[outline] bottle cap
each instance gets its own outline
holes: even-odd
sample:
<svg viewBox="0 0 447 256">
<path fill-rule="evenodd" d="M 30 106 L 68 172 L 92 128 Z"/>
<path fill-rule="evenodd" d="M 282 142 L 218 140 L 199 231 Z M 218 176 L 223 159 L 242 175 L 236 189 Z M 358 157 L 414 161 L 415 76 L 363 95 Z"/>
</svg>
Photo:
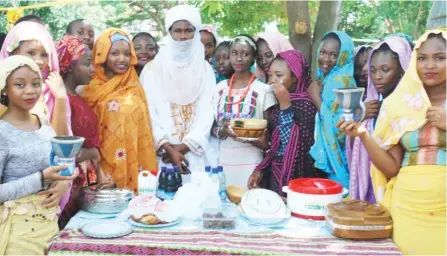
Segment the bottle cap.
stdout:
<svg viewBox="0 0 447 256">
<path fill-rule="evenodd" d="M 211 167 L 210 166 L 206 166 L 205 168 L 205 172 L 210 173 L 211 171 Z"/>
<path fill-rule="evenodd" d="M 212 171 L 213 175 L 214 173 L 218 173 L 219 171 L 219 169 L 217 168 L 213 168 Z"/>
</svg>

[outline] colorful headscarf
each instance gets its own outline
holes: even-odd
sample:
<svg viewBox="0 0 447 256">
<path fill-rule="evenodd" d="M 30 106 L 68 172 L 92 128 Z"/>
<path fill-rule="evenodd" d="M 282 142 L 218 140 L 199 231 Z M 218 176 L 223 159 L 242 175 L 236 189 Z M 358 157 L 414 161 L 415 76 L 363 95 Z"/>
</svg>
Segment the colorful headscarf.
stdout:
<svg viewBox="0 0 447 256">
<path fill-rule="evenodd" d="M 312 136 L 305 136 L 301 131 L 305 128 L 309 130 L 313 130 L 313 124 L 294 122 L 290 135 L 290 139 L 283 157 L 283 163 L 281 173 L 272 173 L 272 178 L 279 181 L 279 191 L 275 192 L 282 194 L 281 188 L 288 183 L 291 178 L 294 171 L 303 172 L 312 172 L 313 167 L 304 165 L 311 161 L 306 161 L 305 157 L 299 157 L 304 154 L 308 154 L 309 148 L 313 142 Z M 290 69 L 297 79 L 296 91 L 290 94 L 291 103 L 295 113 L 301 116 L 307 115 L 309 118 L 302 118 L 299 120 L 313 119 L 317 110 L 307 90 L 311 82 L 311 76 L 310 69 L 305 57 L 299 52 L 295 50 L 292 50 L 279 53 L 279 55 L 287 64 Z M 280 146 L 280 131 L 278 126 L 276 126 L 271 137 L 271 149 L 266 155 L 263 161 L 257 166 L 256 170 L 266 170 L 272 162 L 273 158 L 276 156 Z M 272 112 L 271 118 L 277 125 L 279 122 L 279 108 L 275 108 Z M 303 177 L 306 175 L 299 175 Z"/>
<path fill-rule="evenodd" d="M 138 184 L 138 170 L 158 170 L 152 134 L 151 124 L 145 94 L 135 69 L 137 59 L 132 42 L 128 34 L 120 29 L 111 28 L 104 31 L 97 40 L 94 46 L 92 55 L 95 72 L 92 80 L 83 90 L 81 95 L 98 117 L 99 138 L 101 142 L 100 148 L 101 158 L 101 166 L 104 173 L 112 175 L 113 180 L 120 188 L 125 187 L 136 191 Z M 116 74 L 110 79 L 106 76 L 104 66 L 113 43 L 112 38 L 128 42 L 130 51 L 130 61 L 128 70 L 122 74 Z"/>
<path fill-rule="evenodd" d="M 360 137 L 355 137 L 351 148 L 350 142 L 352 138 L 348 136 L 346 140 L 347 145 L 346 150 L 350 173 L 350 199 L 357 199 L 364 200 L 375 203 L 375 199 L 371 182 L 370 171 L 371 162 L 368 153 L 361 142 Z M 408 41 L 400 37 L 388 37 L 386 40 L 374 46 L 370 54 L 369 55 L 367 65 L 370 73 L 370 65 L 373 53 L 384 44 L 388 45 L 392 51 L 396 53 L 399 57 L 400 65 L 405 72 L 407 70 L 410 60 L 412 50 Z M 368 85 L 366 101 L 379 100 L 378 93 L 371 79 L 371 75 L 369 73 L 368 78 Z M 371 133 L 373 132 L 375 119 L 368 119 L 363 121 L 363 124 L 367 130 Z"/>
<path fill-rule="evenodd" d="M 273 31 L 275 32 L 269 32 L 261 33 L 256 40 L 262 39 L 266 41 L 271 51 L 273 52 L 274 56 L 275 56 L 280 53 L 286 51 L 294 50 L 293 46 L 291 44 L 287 38 L 281 33 L 277 31 Z M 266 77 L 267 77 L 264 71 L 258 67 L 256 67 L 255 76 L 259 79 L 266 82 Z"/>
<path fill-rule="evenodd" d="M 345 151 L 345 140 L 346 136 L 335 127 L 336 123 L 340 120 L 341 113 L 342 111 L 335 98 L 334 89 L 347 88 L 357 88 L 356 83 L 353 76 L 354 72 L 354 45 L 352 39 L 345 32 L 337 31 L 326 32 L 322 40 L 329 35 L 336 35 L 340 42 L 340 50 L 338 59 L 336 64 L 330 72 L 325 77 L 319 66 L 317 70 L 317 75 L 318 79 L 322 80 L 323 90 L 321 95 L 322 101 L 320 112 L 316 114 L 315 133 L 315 143 L 311 149 L 310 153 L 315 161 L 315 167 L 329 173 L 329 178 L 341 183 L 345 188 L 349 188 L 349 171 Z"/>
<path fill-rule="evenodd" d="M 55 47 L 56 47 L 59 59 L 60 68 L 60 72 L 63 77 L 68 71 L 70 66 L 74 63 L 85 53 L 89 46 L 84 45 L 82 41 L 77 38 L 67 34 L 63 36 L 61 40 L 55 43 Z"/>
<path fill-rule="evenodd" d="M 49 65 L 48 63 L 49 70 L 41 71 L 43 81 L 45 81 L 50 72 L 54 71 L 59 72 L 59 64 L 57 52 L 52 37 L 45 27 L 35 22 L 24 21 L 18 24 L 11 29 L 7 35 L 7 36 L 0 52 L 0 59 L 2 59 L 11 56 L 16 49 L 19 48 L 23 41 L 34 40 L 41 42 L 41 43 L 49 55 Z M 52 119 L 55 102 L 55 99 L 50 90 L 44 83 L 43 86 L 43 100 L 49 112 L 49 120 Z M 66 115 L 69 134 L 71 134 L 71 112 L 69 103 L 67 99 L 66 111 Z M 45 112 L 38 110 L 39 114 Z"/>
<path fill-rule="evenodd" d="M 427 123 L 426 112 L 431 104 L 422 82 L 419 77 L 417 71 L 417 52 L 420 47 L 428 38 L 430 34 L 441 34 L 444 39 L 447 39 L 447 33 L 440 30 L 433 30 L 427 32 L 418 39 L 412 54 L 408 69 L 393 93 L 385 99 L 382 105 L 373 135 L 376 140 L 383 149 L 387 150 L 399 143 L 402 136 L 407 132 L 415 131 Z M 389 209 L 392 189 L 396 178 L 389 180 L 372 164 L 371 173 L 374 190 L 377 201 Z"/>
</svg>

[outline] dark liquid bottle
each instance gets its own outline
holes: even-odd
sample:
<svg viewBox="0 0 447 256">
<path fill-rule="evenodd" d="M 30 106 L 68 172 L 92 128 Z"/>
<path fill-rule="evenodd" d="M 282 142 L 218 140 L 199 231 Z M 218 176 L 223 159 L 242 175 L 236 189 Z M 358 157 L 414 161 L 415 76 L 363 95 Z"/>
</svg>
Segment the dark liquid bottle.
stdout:
<svg viewBox="0 0 447 256">
<path fill-rule="evenodd" d="M 175 166 L 174 169 L 174 178 L 176 186 L 175 187 L 175 191 L 177 191 L 182 185 L 182 179 L 181 175 L 179 171 L 179 167 L 177 166 Z"/>
<path fill-rule="evenodd" d="M 168 169 L 168 172 L 166 182 L 165 196 L 165 200 L 172 200 L 174 197 L 176 190 L 176 186 L 174 176 L 174 170 L 172 169 Z"/>
<path fill-rule="evenodd" d="M 159 176 L 157 194 L 158 198 L 162 199 L 163 201 L 165 198 L 165 193 L 167 177 L 167 169 L 166 167 L 162 167 L 161 170 L 161 172 Z"/>
</svg>

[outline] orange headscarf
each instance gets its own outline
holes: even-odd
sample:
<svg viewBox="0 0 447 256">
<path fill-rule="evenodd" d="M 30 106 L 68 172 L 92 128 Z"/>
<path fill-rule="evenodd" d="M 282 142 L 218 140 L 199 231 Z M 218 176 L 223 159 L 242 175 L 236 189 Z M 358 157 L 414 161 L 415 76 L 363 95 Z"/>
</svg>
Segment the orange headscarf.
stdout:
<svg viewBox="0 0 447 256">
<path fill-rule="evenodd" d="M 158 170 L 146 97 L 143 89 L 140 85 L 139 79 L 134 67 L 137 61 L 133 46 L 128 34 L 119 29 L 110 28 L 102 33 L 95 44 L 93 50 L 93 64 L 95 68 L 95 73 L 91 82 L 83 89 L 82 96 L 98 116 L 99 136 L 102 143 L 100 147 L 101 158 L 101 167 L 106 174 L 111 174 L 113 180 L 120 188 L 125 187 L 137 191 L 138 183 L 137 177 L 140 170 Z M 128 39 L 131 55 L 130 66 L 126 73 L 117 75 L 109 80 L 105 74 L 103 65 L 106 61 L 112 45 L 111 37 L 117 33 Z"/>
</svg>

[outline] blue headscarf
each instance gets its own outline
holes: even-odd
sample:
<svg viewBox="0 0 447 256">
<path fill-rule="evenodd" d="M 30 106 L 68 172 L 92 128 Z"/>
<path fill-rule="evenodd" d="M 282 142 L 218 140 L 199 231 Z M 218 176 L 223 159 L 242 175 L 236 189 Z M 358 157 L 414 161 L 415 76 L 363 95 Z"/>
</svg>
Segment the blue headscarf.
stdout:
<svg viewBox="0 0 447 256">
<path fill-rule="evenodd" d="M 345 188 L 349 188 L 349 172 L 345 148 L 345 135 L 334 126 L 340 119 L 342 112 L 336 101 L 333 89 L 346 88 L 356 88 L 357 86 L 353 76 L 354 74 L 354 44 L 350 36 L 343 32 L 337 31 L 326 32 L 323 38 L 331 34 L 337 36 L 341 44 L 338 59 L 336 64 L 330 72 L 324 76 L 320 68 L 317 69 L 317 76 L 319 80 L 322 80 L 323 90 L 321 95 L 322 99 L 322 104 L 319 112 L 316 116 L 315 129 L 315 143 L 309 152 L 315 161 L 315 167 L 328 173 L 330 179 L 340 182 Z"/>
</svg>

